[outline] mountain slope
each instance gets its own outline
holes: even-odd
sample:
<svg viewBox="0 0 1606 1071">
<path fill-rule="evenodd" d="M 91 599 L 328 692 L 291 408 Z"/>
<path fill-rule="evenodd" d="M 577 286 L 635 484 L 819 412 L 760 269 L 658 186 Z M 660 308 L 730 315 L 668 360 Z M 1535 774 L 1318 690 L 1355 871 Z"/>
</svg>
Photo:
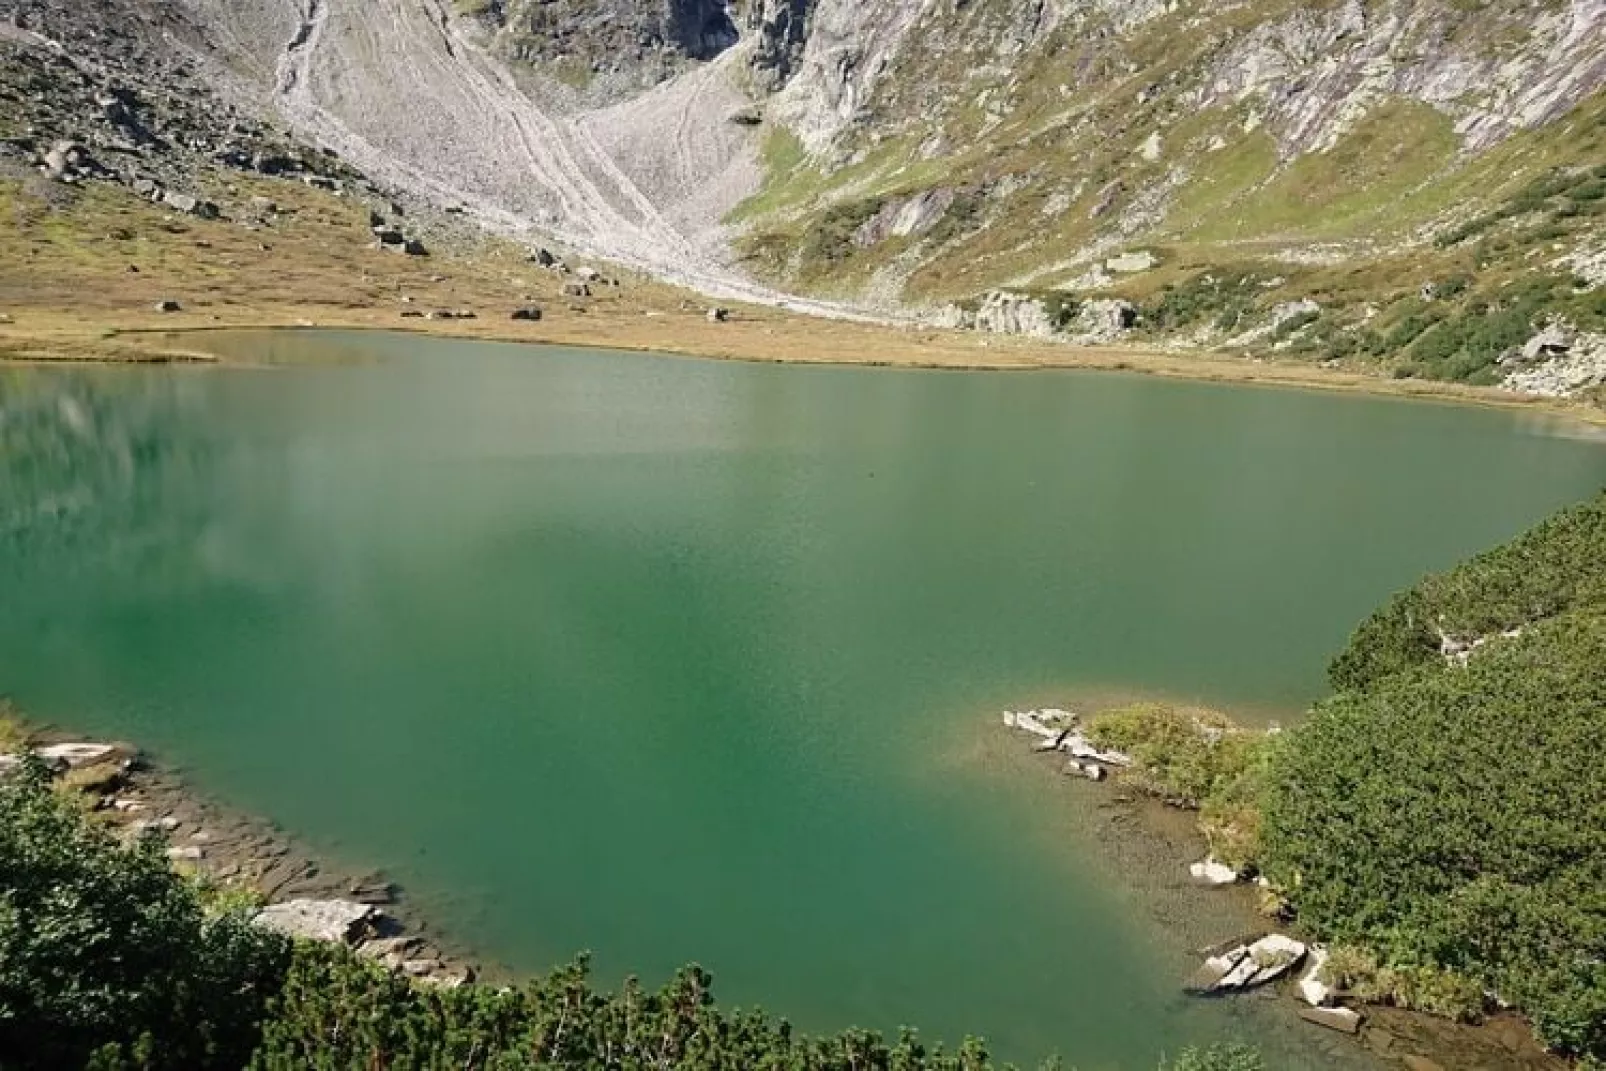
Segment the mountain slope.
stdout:
<svg viewBox="0 0 1606 1071">
<path fill-rule="evenodd" d="M 764 191 L 738 210 L 748 265 L 758 273 L 809 292 L 949 310 L 950 320 L 1010 330 L 1023 324 L 976 299 L 995 287 L 1050 297 L 1049 312 L 1100 297 L 1133 301 L 1146 335 L 1185 345 L 1308 345 L 1313 357 L 1367 362 L 1400 374 L 1493 380 L 1512 344 L 1450 344 L 1413 354 L 1385 340 L 1436 289 L 1435 319 L 1456 322 L 1484 313 L 1515 280 L 1545 274 L 1555 293 L 1515 302 L 1599 330 L 1602 237 L 1593 169 L 1606 162 L 1600 87 L 1606 83 L 1606 3 L 1391 1 L 1112 4 L 1095 0 L 924 0 L 874 6 L 819 0 L 794 76 L 771 100 L 770 171 Z M 1490 212 L 1505 213 L 1473 241 L 1433 241 Z M 1051 333 L 1064 311 L 1026 324 Z M 1517 346 L 1543 325 L 1527 321 Z M 1534 199 L 1538 179 L 1557 188 Z"/>
<path fill-rule="evenodd" d="M 1606 160 L 1606 0 L 1235 0 L 504 0 L 115 0 L 87 12 L 62 0 L 15 0 L 32 32 L 49 42 L 95 35 L 106 47 L 133 31 L 192 69 L 243 115 L 330 150 L 383 188 L 405 191 L 508 236 L 539 236 L 706 292 L 836 316 L 855 313 L 1083 341 L 1131 340 L 1234 354 L 1283 354 L 1388 375 L 1496 383 L 1544 393 L 1597 392 L 1606 375 L 1606 238 L 1601 227 Z"/>
</svg>

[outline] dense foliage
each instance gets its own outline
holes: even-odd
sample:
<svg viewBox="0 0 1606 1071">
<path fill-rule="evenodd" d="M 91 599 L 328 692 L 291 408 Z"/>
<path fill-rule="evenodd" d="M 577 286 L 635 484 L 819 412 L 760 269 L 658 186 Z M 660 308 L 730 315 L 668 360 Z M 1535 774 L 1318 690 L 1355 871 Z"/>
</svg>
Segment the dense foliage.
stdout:
<svg viewBox="0 0 1606 1071">
<path fill-rule="evenodd" d="M 1323 936 L 1373 949 L 1407 1001 L 1439 1010 L 1471 1010 L 1486 991 L 1529 1012 L 1543 1041 L 1564 1051 L 1606 1058 L 1606 763 L 1606 506 L 1604 496 L 1559 515 L 1508 545 L 1417 585 L 1364 623 L 1331 670 L 1339 692 L 1318 706 L 1311 720 L 1273 753 L 1263 818 L 1261 864 L 1292 898 L 1304 923 Z M 1465 658 L 1445 658 L 1440 633 L 1460 642 Z"/>
<path fill-rule="evenodd" d="M 708 974 L 696 967 L 684 968 L 660 993 L 650 993 L 631 980 L 616 994 L 601 994 L 589 984 L 584 960 L 515 990 L 472 985 L 455 990 L 423 988 L 339 949 L 309 947 L 299 953 L 252 1066 L 265 1071 L 383 1066 L 389 1068 L 615 1068 L 625 1071 L 656 1068 L 720 1071 L 980 1071 L 993 1066 L 982 1043 L 969 1039 L 951 1055 L 925 1048 L 912 1033 L 889 1045 L 876 1033 L 854 1030 L 819 1040 L 796 1035 L 786 1023 L 757 1012 L 723 1012 L 714 1005 Z"/>
<path fill-rule="evenodd" d="M 1443 574 L 1431 576 L 1399 595 L 1363 623 L 1329 669 L 1332 684 L 1338 691 L 1366 689 L 1392 674 L 1414 668 L 1442 666 L 1441 647 L 1444 635 L 1466 641 L 1495 634 L 1583 607 L 1606 608 L 1606 493 L 1560 513 L 1507 544 L 1480 555 Z"/>
<path fill-rule="evenodd" d="M 19 1069 L 104 1068 L 192 1069 L 241 1067 L 255 1046 L 265 998 L 277 988 L 290 956 L 287 942 L 250 925 L 241 912 L 207 913 L 197 889 L 172 871 L 159 840 L 150 840 L 123 851 L 67 799 L 50 790 L 44 769 L 34 765 L 0 783 L 0 1066 Z"/>
</svg>

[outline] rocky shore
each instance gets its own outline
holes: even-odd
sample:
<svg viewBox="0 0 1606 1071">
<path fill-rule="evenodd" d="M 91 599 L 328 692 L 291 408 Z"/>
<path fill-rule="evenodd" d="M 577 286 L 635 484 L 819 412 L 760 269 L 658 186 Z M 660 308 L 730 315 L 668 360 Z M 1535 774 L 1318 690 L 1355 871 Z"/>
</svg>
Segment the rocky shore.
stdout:
<svg viewBox="0 0 1606 1071">
<path fill-rule="evenodd" d="M 1368 1057 L 1378 1066 L 1416 1071 L 1565 1071 L 1569 1063 L 1543 1049 L 1522 1017 L 1503 1010 L 1473 1024 L 1361 1000 L 1343 988 L 1331 969 L 1328 948 L 1308 941 L 1268 909 L 1277 906 L 1253 876 L 1207 856 L 1199 830 L 1177 806 L 1145 791 L 1133 791 L 1134 758 L 1124 752 L 1099 747 L 1089 736 L 1089 718 L 1060 706 L 1003 713 L 1004 728 L 1024 738 L 1033 758 L 1052 759 L 1062 777 L 1081 783 L 1101 817 L 1095 824 L 1116 869 L 1136 885 L 1151 885 L 1146 894 L 1163 896 L 1168 905 L 1146 907 L 1191 961 L 1179 983 L 1183 993 L 1206 999 L 1264 998 L 1279 1006 L 1293 1030 L 1315 1028 L 1316 1045 L 1339 1062 Z M 1155 867 L 1171 871 L 1173 879 L 1143 877 Z"/>
<path fill-rule="evenodd" d="M 143 836 L 162 837 L 174 866 L 227 890 L 241 892 L 260 901 L 256 923 L 292 937 L 345 944 L 381 964 L 426 984 L 457 986 L 474 979 L 477 969 L 462 956 L 446 949 L 409 910 L 401 890 L 381 873 L 349 870 L 313 854 L 268 821 L 233 811 L 193 791 L 179 776 L 125 743 L 89 741 L 48 730 L 29 735 L 26 746 L 48 766 L 60 787 L 81 796 L 86 806 L 127 844 Z M 22 763 L 22 747 L 0 753 L 0 777 L 8 776 Z"/>
</svg>

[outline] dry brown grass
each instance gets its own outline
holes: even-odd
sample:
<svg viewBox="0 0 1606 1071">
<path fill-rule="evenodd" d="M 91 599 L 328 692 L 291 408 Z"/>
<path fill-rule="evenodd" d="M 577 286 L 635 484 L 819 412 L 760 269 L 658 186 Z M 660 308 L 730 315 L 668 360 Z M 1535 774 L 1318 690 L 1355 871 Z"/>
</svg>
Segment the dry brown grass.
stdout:
<svg viewBox="0 0 1606 1071">
<path fill-rule="evenodd" d="M 448 336 L 629 349 L 765 362 L 844 363 L 952 369 L 1086 368 L 1129 371 L 1203 380 L 1251 382 L 1439 397 L 1559 412 L 1600 423 L 1606 416 L 1588 406 L 1523 399 L 1486 389 L 1416 381 L 1388 381 L 1300 364 L 1120 347 L 1080 348 L 1035 340 L 819 319 L 761 306 L 734 306 L 726 324 L 706 321 L 707 298 L 626 274 L 619 288 L 596 288 L 596 297 L 578 301 L 561 296 L 562 279 L 525 261 L 522 248 L 491 239 L 423 259 L 372 249 L 363 205 L 279 179 L 239 179 L 207 191 L 228 209 L 261 194 L 276 201 L 285 214 L 272 226 L 251 230 L 229 220 L 201 221 L 147 204 L 118 188 L 95 186 L 72 191 L 14 177 L 0 179 L 0 222 L 0 252 L 0 322 L 0 360 L 122 361 L 217 360 L 206 346 L 205 329 L 300 326 L 401 329 Z M 404 310 L 470 309 L 474 320 L 430 321 L 401 318 Z M 545 311 L 538 323 L 512 322 L 510 310 L 534 302 Z M 181 302 L 182 312 L 159 314 L 154 305 L 165 298 Z"/>
</svg>

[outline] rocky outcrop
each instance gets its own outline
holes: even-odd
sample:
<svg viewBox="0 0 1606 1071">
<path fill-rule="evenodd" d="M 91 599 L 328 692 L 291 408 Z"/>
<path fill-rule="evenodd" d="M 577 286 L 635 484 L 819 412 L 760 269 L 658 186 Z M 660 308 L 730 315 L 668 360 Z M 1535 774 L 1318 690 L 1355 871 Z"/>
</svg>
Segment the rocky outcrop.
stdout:
<svg viewBox="0 0 1606 1071">
<path fill-rule="evenodd" d="M 746 27 L 753 40 L 752 50 L 748 63 L 750 74 L 755 85 L 761 92 L 772 93 L 784 87 L 800 64 L 809 32 L 809 21 L 817 0 L 754 0 L 745 21 Z"/>
<path fill-rule="evenodd" d="M 739 36 L 724 0 L 508 0 L 494 16 L 497 48 L 504 55 L 543 74 L 559 64 L 567 81 L 583 83 L 595 77 L 610 81 L 614 87 L 641 90 L 672 76 L 689 61 L 708 61 L 735 44 Z"/>
<path fill-rule="evenodd" d="M 967 310 L 954 306 L 944 311 L 940 321 L 946 326 L 956 326 L 995 334 L 1018 335 L 1045 339 L 1058 337 L 1060 326 L 1042 299 L 1024 294 L 1005 291 L 994 291 L 985 295 L 974 309 Z"/>
<path fill-rule="evenodd" d="M 862 247 L 873 246 L 891 237 L 907 237 L 925 232 L 935 225 L 948 211 L 957 196 L 956 190 L 949 188 L 938 188 L 920 192 L 907 197 L 890 199 L 855 231 L 853 238 L 855 244 Z"/>
<path fill-rule="evenodd" d="M 1564 325 L 1551 325 L 1538 333 L 1517 353 L 1502 363 L 1510 369 L 1501 382 L 1502 387 L 1510 391 L 1552 397 L 1565 397 L 1606 383 L 1606 334 L 1576 332 Z"/>
</svg>

